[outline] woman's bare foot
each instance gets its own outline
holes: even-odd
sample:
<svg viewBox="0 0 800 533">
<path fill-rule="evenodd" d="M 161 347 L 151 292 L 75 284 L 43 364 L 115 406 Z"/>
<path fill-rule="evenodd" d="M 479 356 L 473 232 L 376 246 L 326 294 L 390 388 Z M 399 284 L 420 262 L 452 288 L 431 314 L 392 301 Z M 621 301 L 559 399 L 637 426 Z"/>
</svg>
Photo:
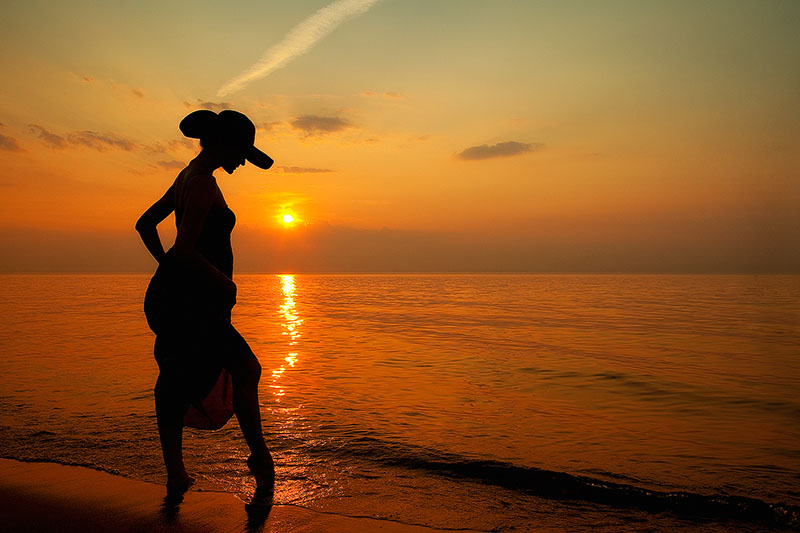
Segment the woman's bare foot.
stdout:
<svg viewBox="0 0 800 533">
<path fill-rule="evenodd" d="M 269 489 L 257 487 L 253 497 L 250 502 L 245 504 L 245 510 L 249 513 L 251 517 L 255 516 L 266 517 L 272 508 L 274 496 L 274 492 L 271 488 Z"/>
</svg>

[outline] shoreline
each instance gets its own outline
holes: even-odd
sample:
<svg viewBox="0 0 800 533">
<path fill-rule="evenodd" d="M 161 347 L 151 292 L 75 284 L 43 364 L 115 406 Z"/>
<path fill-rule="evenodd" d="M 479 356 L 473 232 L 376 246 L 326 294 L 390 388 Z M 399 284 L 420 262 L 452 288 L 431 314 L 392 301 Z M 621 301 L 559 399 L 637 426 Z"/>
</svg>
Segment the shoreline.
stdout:
<svg viewBox="0 0 800 533">
<path fill-rule="evenodd" d="M 148 482 L 135 480 L 86 467 L 44 462 L 25 462 L 0 457 L 0 521 L 3 531 L 12 532 L 35 531 L 94 532 L 108 531 L 153 532 L 171 531 L 184 532 L 228 532 L 241 531 L 282 532 L 327 532 L 380 531 L 394 533 L 429 533 L 443 530 L 382 519 L 350 516 L 317 511 L 291 504 L 274 505 L 268 513 L 248 515 L 241 500 L 232 493 L 208 491 L 188 491 L 178 505 L 165 504 L 165 490 L 163 486 Z"/>
</svg>

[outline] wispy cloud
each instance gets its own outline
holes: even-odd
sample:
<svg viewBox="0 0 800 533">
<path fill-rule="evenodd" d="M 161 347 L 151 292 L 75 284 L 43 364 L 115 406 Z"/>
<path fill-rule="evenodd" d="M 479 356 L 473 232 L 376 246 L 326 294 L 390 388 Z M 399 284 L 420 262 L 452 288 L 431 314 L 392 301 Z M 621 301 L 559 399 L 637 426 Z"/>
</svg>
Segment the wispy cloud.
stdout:
<svg viewBox="0 0 800 533">
<path fill-rule="evenodd" d="M 539 150 L 544 146 L 540 143 L 523 143 L 515 141 L 508 141 L 490 145 L 486 144 L 467 148 L 458 154 L 458 157 L 463 160 L 479 160 L 502 157 L 506 157 L 518 155 Z"/>
<path fill-rule="evenodd" d="M 165 154 L 169 157 L 177 153 L 179 157 L 188 150 L 196 149 L 196 140 L 181 138 L 144 143 L 129 139 L 113 132 L 100 133 L 88 130 L 56 133 L 36 124 L 29 124 L 29 131 L 35 134 L 44 145 L 52 149 L 87 148 L 102 152 L 113 150 L 131 151 L 140 150 L 163 158 Z M 158 167 L 169 168 L 177 168 L 178 161 L 169 159 L 163 159 L 155 163 Z M 3 149 L 2 142 L 0 142 L 0 149 Z"/>
<path fill-rule="evenodd" d="M 274 71 L 284 66 L 297 57 L 307 52 L 319 41 L 348 19 L 364 13 L 380 0 L 337 0 L 321 9 L 295 26 L 280 42 L 268 49 L 258 61 L 239 75 L 229 81 L 219 89 L 218 96 L 222 97 L 243 88 L 252 81 L 265 77 Z"/>
<path fill-rule="evenodd" d="M 171 169 L 180 169 L 184 167 L 186 163 L 176 160 L 163 160 L 157 162 L 156 165 L 162 168 L 170 170 Z"/>
<path fill-rule="evenodd" d="M 277 127 L 283 123 L 280 121 L 264 121 L 257 124 L 258 129 L 265 132 L 269 131 L 273 131 Z"/>
<path fill-rule="evenodd" d="M 329 173 L 334 171 L 330 169 L 320 168 L 307 167 L 287 166 L 279 166 L 275 168 L 279 173 L 294 174 L 319 173 Z"/>
<path fill-rule="evenodd" d="M 192 149 L 196 148 L 196 141 L 186 138 L 181 138 L 179 139 L 173 139 L 165 141 L 157 141 L 145 147 L 148 151 L 155 153 L 162 153 L 169 154 L 182 152 L 188 149 Z"/>
<path fill-rule="evenodd" d="M 313 135 L 331 133 L 354 127 L 350 122 L 340 117 L 329 117 L 314 115 L 303 115 L 289 122 L 293 128 L 300 130 L 307 135 Z"/>
<path fill-rule="evenodd" d="M 22 149 L 14 138 L 1 134 L 0 135 L 0 150 L 16 152 L 22 151 Z"/>
<path fill-rule="evenodd" d="M 103 134 L 88 130 L 72 132 L 62 135 L 51 132 L 39 125 L 31 124 L 29 127 L 32 132 L 36 134 L 44 144 L 52 148 L 64 148 L 68 146 L 78 146 L 93 149 L 101 152 L 111 149 L 118 149 L 126 151 L 134 150 L 138 146 L 135 142 L 113 133 L 109 132 Z"/>
<path fill-rule="evenodd" d="M 94 87 L 94 88 L 128 96 L 132 95 L 139 99 L 144 99 L 146 95 L 142 89 L 130 86 L 124 83 L 120 83 L 106 80 L 101 80 L 85 75 L 74 74 L 79 81 Z"/>
<path fill-rule="evenodd" d="M 371 91 L 362 91 L 361 96 L 376 98 L 374 97 L 380 97 L 390 99 L 404 99 L 405 96 L 397 92 L 393 91 L 389 91 L 382 93 L 378 93 Z"/>
<path fill-rule="evenodd" d="M 130 140 L 113 133 L 106 133 L 102 134 L 94 131 L 80 131 L 78 132 L 70 133 L 68 137 L 69 142 L 78 146 L 82 146 L 100 151 L 104 151 L 110 149 L 120 149 L 126 151 L 130 151 L 136 148 L 137 144 Z"/>
<path fill-rule="evenodd" d="M 201 109 L 210 110 L 216 112 L 223 111 L 221 110 L 231 109 L 232 105 L 230 102 L 218 102 L 204 101 L 198 98 L 194 103 L 186 101 L 184 101 L 184 107 L 192 109 L 197 108 Z"/>
<path fill-rule="evenodd" d="M 53 133 L 38 125 L 32 124 L 28 126 L 32 132 L 35 133 L 44 144 L 52 148 L 63 148 L 68 144 L 65 138 L 57 134 Z"/>
</svg>

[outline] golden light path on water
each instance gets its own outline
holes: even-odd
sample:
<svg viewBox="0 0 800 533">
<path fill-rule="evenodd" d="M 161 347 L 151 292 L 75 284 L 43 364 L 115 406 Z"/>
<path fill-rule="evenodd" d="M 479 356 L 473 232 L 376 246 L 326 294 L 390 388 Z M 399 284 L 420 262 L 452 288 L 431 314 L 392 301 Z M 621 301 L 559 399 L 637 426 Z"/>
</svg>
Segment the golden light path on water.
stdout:
<svg viewBox="0 0 800 533">
<path fill-rule="evenodd" d="M 299 328 L 304 321 L 297 315 L 294 296 L 295 294 L 295 279 L 293 275 L 280 275 L 279 278 L 282 286 L 283 302 L 280 308 L 280 312 L 283 320 L 281 326 L 283 329 L 282 336 L 289 336 L 288 345 L 289 350 L 287 355 L 284 359 L 284 363 L 279 368 L 272 370 L 272 382 L 270 386 L 272 393 L 275 397 L 275 401 L 280 402 L 285 393 L 283 388 L 280 383 L 280 378 L 288 368 L 294 367 L 297 361 L 298 354 L 295 350 L 301 335 Z"/>
<path fill-rule="evenodd" d="M 278 310 L 281 328 L 281 335 L 288 341 L 285 346 L 286 354 L 279 367 L 271 370 L 271 380 L 268 385 L 272 395 L 272 419 L 277 424 L 272 428 L 289 441 L 299 440 L 301 442 L 307 438 L 307 422 L 302 414 L 302 406 L 282 403 L 287 392 L 286 385 L 286 372 L 296 366 L 299 355 L 298 350 L 299 340 L 301 336 L 300 327 L 303 323 L 297 311 L 295 302 L 296 282 L 294 275 L 278 275 L 283 300 Z M 310 460 L 303 452 L 295 449 L 285 451 L 276 457 L 279 481 L 276 485 L 276 501 L 287 503 L 302 503 L 314 498 L 314 492 L 307 482 L 308 474 L 307 470 Z"/>
</svg>

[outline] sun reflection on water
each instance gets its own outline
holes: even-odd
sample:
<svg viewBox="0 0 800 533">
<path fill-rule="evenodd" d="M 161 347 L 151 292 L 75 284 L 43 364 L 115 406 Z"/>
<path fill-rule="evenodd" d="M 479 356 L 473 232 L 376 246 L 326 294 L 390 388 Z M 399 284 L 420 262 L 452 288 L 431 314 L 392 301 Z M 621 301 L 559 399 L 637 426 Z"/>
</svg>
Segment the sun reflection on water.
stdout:
<svg viewBox="0 0 800 533">
<path fill-rule="evenodd" d="M 279 367 L 272 370 L 272 376 L 269 384 L 273 401 L 271 409 L 275 423 L 271 430 L 276 434 L 280 435 L 284 442 L 293 444 L 279 452 L 276 458 L 278 465 L 275 500 L 284 503 L 302 503 L 315 498 L 318 483 L 309 479 L 309 468 L 313 461 L 299 445 L 310 440 L 308 423 L 303 414 L 303 405 L 296 403 L 298 397 L 291 395 L 291 380 L 286 373 L 297 366 L 299 361 L 301 330 L 303 322 L 296 309 L 296 280 L 294 275 L 278 275 L 278 281 L 280 282 L 283 300 L 278 310 L 278 314 L 282 331 L 281 335 L 287 340 L 285 356 Z M 287 389 L 290 395 L 286 396 Z"/>
<path fill-rule="evenodd" d="M 298 352 L 295 351 L 301 334 L 299 329 L 303 322 L 297 313 L 295 301 L 295 279 L 294 275 L 278 275 L 282 286 L 283 302 L 280 308 L 280 314 L 282 319 L 281 326 L 283 330 L 282 335 L 289 337 L 288 342 L 288 353 L 280 367 L 272 370 L 272 382 L 270 386 L 275 397 L 275 401 L 280 402 L 285 392 L 279 381 L 281 377 L 287 369 L 294 367 L 298 359 Z"/>
</svg>

